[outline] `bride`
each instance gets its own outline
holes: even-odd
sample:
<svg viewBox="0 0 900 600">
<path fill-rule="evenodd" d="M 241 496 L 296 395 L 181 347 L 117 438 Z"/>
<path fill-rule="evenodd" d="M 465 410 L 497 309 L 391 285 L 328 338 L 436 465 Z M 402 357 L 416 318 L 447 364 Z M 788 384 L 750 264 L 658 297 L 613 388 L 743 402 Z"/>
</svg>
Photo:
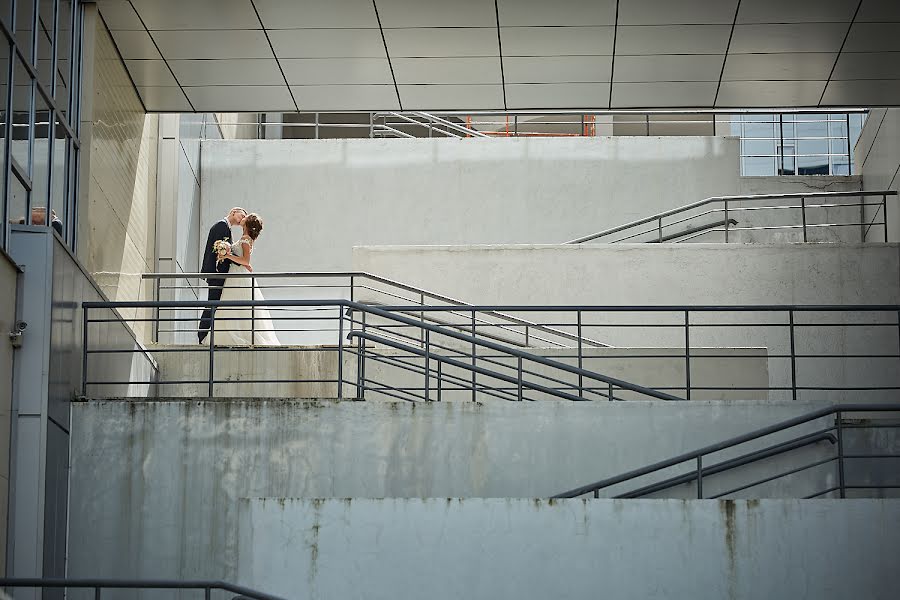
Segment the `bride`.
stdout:
<svg viewBox="0 0 900 600">
<path fill-rule="evenodd" d="M 269 312 L 266 308 L 258 306 L 254 308 L 237 308 L 221 307 L 217 310 L 219 318 L 215 320 L 214 333 L 216 345 L 264 345 L 275 346 L 280 345 Z M 227 273 L 252 273 L 251 258 L 254 245 L 263 228 L 263 222 L 257 214 L 251 212 L 240 223 L 243 229 L 243 236 L 231 246 L 231 252 L 221 257 L 234 263 Z M 221 301 L 249 300 L 263 301 L 264 297 L 259 289 L 251 290 L 251 279 L 247 277 L 230 277 L 225 280 Z M 210 335 L 206 340 L 214 336 Z"/>
</svg>

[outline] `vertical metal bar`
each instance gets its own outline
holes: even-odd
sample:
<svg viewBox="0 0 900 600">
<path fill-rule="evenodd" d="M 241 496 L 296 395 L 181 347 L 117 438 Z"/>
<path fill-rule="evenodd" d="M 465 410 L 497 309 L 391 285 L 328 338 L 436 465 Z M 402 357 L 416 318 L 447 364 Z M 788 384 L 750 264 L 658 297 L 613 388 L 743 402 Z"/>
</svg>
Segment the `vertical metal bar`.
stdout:
<svg viewBox="0 0 900 600">
<path fill-rule="evenodd" d="M 610 382 L 608 385 L 608 400 L 613 402 L 614 398 L 614 388 L 612 383 Z"/>
<path fill-rule="evenodd" d="M 850 138 L 850 113 L 845 113 L 846 124 L 847 144 L 847 155 L 848 175 L 853 175 L 853 169 L 852 150 Z"/>
<path fill-rule="evenodd" d="M 884 243 L 888 243 L 888 229 L 887 206 L 887 194 L 883 194 L 883 204 L 882 208 L 883 218 Z"/>
<path fill-rule="evenodd" d="M 319 114 L 317 111 L 315 114 L 314 112 L 315 120 L 315 139 L 319 140 L 320 136 L 319 119 Z"/>
<path fill-rule="evenodd" d="M 364 399 L 366 385 L 365 384 L 365 354 L 366 342 L 364 338 L 359 338 L 358 353 L 359 359 L 358 366 L 357 398 L 361 400 Z M 366 312 L 362 311 L 361 330 L 365 334 L 366 328 Z"/>
<path fill-rule="evenodd" d="M 209 349 L 209 361 L 208 384 L 208 396 L 211 398 L 214 394 L 214 359 L 215 337 L 215 314 L 214 309 L 211 315 L 209 335 L 210 342 Z"/>
<path fill-rule="evenodd" d="M 585 115 L 581 113 L 581 127 L 580 136 L 585 136 Z"/>
<path fill-rule="evenodd" d="M 337 311 L 339 324 L 338 330 L 339 332 L 338 343 L 337 386 L 337 398 L 342 400 L 343 396 L 342 390 L 343 388 L 343 367 L 344 331 L 344 312 L 341 306 L 339 306 Z"/>
<path fill-rule="evenodd" d="M 153 331 L 153 338 L 154 342 L 159 343 L 159 327 L 160 309 L 158 306 L 154 308 L 155 315 Z M 155 281 L 154 290 L 155 301 L 159 302 L 160 298 L 160 293 L 161 279 L 157 278 Z"/>
<path fill-rule="evenodd" d="M 703 472 L 702 463 L 702 456 L 698 456 L 696 460 L 697 466 L 697 498 L 702 500 L 703 496 L 702 477 Z"/>
<path fill-rule="evenodd" d="M 424 358 L 424 371 L 425 375 L 424 396 L 425 401 L 430 401 L 430 331 L 425 330 L 424 335 L 424 347 L 425 351 Z"/>
<path fill-rule="evenodd" d="M 797 401 L 797 388 L 796 365 L 795 338 L 795 331 L 794 314 L 793 310 L 788 310 L 789 320 L 789 334 L 790 350 L 791 372 L 791 378 L 792 400 Z"/>
<path fill-rule="evenodd" d="M 355 301 L 355 277 L 354 275 L 350 275 L 350 301 L 353 302 Z"/>
<path fill-rule="evenodd" d="M 527 325 L 526 324 L 524 333 L 525 335 L 525 343 L 526 347 L 529 346 L 530 342 L 529 335 L 529 326 Z"/>
<path fill-rule="evenodd" d="M 205 600 L 211 600 L 211 588 L 207 587 L 204 590 L 204 596 Z"/>
<path fill-rule="evenodd" d="M 437 370 L 436 393 L 436 399 L 438 402 L 442 401 L 442 361 L 438 357 L 437 364 Z"/>
<path fill-rule="evenodd" d="M 255 344 L 255 306 L 251 304 L 251 346 Z M 251 275 L 251 302 L 255 301 L 255 277 Z"/>
<path fill-rule="evenodd" d="M 778 123 L 779 129 L 779 146 L 777 154 L 777 157 L 779 161 L 779 166 L 777 174 L 784 174 L 784 150 L 783 127 L 783 114 L 779 112 L 779 119 Z M 796 163 L 795 165 L 795 173 L 796 171 Z"/>
<path fill-rule="evenodd" d="M 471 358 L 473 367 L 476 366 L 476 345 L 474 339 L 476 335 L 475 312 L 473 309 L 471 312 L 471 326 L 473 341 L 471 345 L 471 350 L 472 356 Z M 476 402 L 476 372 L 473 370 L 471 374 L 472 396 L 472 401 Z"/>
<path fill-rule="evenodd" d="M 374 113 L 370 112 L 369 115 L 369 139 L 374 138 Z"/>
<path fill-rule="evenodd" d="M 101 588 L 99 587 L 95 587 L 94 590 L 94 596 L 95 600 L 100 600 L 101 596 Z"/>
<path fill-rule="evenodd" d="M 577 316 L 577 350 L 578 366 L 579 370 L 583 369 L 583 348 L 582 325 L 582 313 L 579 309 L 576 314 Z M 578 373 L 578 386 L 579 396 L 583 398 L 584 396 L 583 381 L 583 376 L 581 372 Z"/>
<path fill-rule="evenodd" d="M 523 401 L 523 378 L 522 357 L 518 357 L 517 375 L 518 401 Z"/>
<path fill-rule="evenodd" d="M 425 331 L 424 327 L 420 327 L 420 342 L 424 347 L 425 339 Z M 420 306 L 424 307 L 425 304 L 424 299 L 424 292 L 420 294 Z M 424 325 L 424 311 L 420 311 L 420 320 L 422 325 Z"/>
<path fill-rule="evenodd" d="M 514 137 L 518 137 L 518 115 L 514 115 Z"/>
<path fill-rule="evenodd" d="M 689 311 L 684 311 L 685 329 L 685 373 L 686 395 L 687 400 L 691 400 L 691 374 L 690 351 L 690 335 L 689 330 L 690 326 L 689 319 Z"/>
<path fill-rule="evenodd" d="M 599 490 L 594 490 L 593 495 L 594 498 L 597 499 L 599 498 Z"/>
<path fill-rule="evenodd" d="M 805 198 L 801 198 L 801 208 L 802 224 L 803 242 L 807 242 L 807 226 L 806 215 Z"/>
<path fill-rule="evenodd" d="M 835 415 L 836 420 L 838 456 L 838 473 L 840 498 L 846 498 L 844 463 L 843 432 L 842 421 L 842 414 L 839 410 Z"/>
<path fill-rule="evenodd" d="M 729 243 L 729 219 L 728 202 L 726 199 L 724 202 L 724 211 L 725 243 Z"/>
<path fill-rule="evenodd" d="M 662 244 L 662 236 L 663 238 L 662 231 L 662 217 L 658 217 L 658 242 Z"/>
<path fill-rule="evenodd" d="M 82 378 L 81 393 L 82 397 L 86 397 L 86 389 L 88 373 L 87 371 L 88 353 L 88 309 L 83 307 L 82 322 Z"/>
<path fill-rule="evenodd" d="M 646 132 L 646 136 L 650 136 L 650 124 L 649 113 L 645 113 Z"/>
</svg>

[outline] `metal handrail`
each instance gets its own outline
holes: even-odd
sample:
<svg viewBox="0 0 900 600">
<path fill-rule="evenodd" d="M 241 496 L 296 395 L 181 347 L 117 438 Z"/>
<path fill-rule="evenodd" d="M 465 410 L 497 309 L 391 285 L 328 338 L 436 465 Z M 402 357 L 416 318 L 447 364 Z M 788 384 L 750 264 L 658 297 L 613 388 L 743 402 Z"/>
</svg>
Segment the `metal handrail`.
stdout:
<svg viewBox="0 0 900 600">
<path fill-rule="evenodd" d="M 676 208 L 665 211 L 615 227 L 565 242 L 565 244 L 578 244 L 623 231 L 630 228 L 654 222 L 658 222 L 664 218 L 717 202 L 752 201 L 758 200 L 823 198 L 871 196 L 897 196 L 899 192 L 892 190 L 869 191 L 861 190 L 859 191 L 821 192 L 749 195 L 725 196 L 714 196 Z M 814 204 L 805 208 L 814 208 Z"/>
<path fill-rule="evenodd" d="M 839 404 L 817 410 L 710 445 L 612 477 L 565 491 L 551 497 L 556 498 L 572 498 L 593 492 L 640 477 L 689 461 L 696 461 L 706 455 L 721 451 L 759 438 L 828 416 L 848 412 L 900 412 L 900 403 L 892 403 L 872 404 Z M 698 470 L 699 476 L 706 472 L 701 466 Z"/>
<path fill-rule="evenodd" d="M 0 587 L 22 588 L 91 588 L 95 590 L 95 600 L 100 598 L 101 589 L 197 589 L 204 590 L 206 599 L 208 600 L 212 590 L 219 590 L 236 594 L 242 597 L 258 600 L 287 600 L 281 597 L 257 591 L 243 586 L 215 580 L 177 580 L 155 579 L 142 580 L 138 579 L 99 579 L 37 578 L 17 578 L 1 577 L 0 582 Z"/>
</svg>

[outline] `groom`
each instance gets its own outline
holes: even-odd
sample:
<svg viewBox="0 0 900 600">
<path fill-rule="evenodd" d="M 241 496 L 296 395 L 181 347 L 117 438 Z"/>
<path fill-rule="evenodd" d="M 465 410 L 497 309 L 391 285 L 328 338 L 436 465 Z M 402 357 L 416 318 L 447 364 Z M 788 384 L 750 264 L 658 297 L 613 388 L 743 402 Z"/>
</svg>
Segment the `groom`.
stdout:
<svg viewBox="0 0 900 600">
<path fill-rule="evenodd" d="M 246 210 L 240 207 L 235 207 L 230 210 L 226 217 L 216 223 L 210 228 L 206 244 L 202 256 L 201 272 L 211 274 L 228 272 L 231 262 L 226 260 L 216 263 L 217 256 L 213 249 L 214 242 L 224 239 L 232 244 L 231 227 L 238 226 L 247 215 Z M 208 300 L 213 301 L 220 300 L 225 282 L 224 278 L 207 277 L 208 291 Z M 208 308 L 203 311 L 200 322 L 198 335 L 200 343 L 202 344 L 210 329 L 213 310 Z"/>
</svg>

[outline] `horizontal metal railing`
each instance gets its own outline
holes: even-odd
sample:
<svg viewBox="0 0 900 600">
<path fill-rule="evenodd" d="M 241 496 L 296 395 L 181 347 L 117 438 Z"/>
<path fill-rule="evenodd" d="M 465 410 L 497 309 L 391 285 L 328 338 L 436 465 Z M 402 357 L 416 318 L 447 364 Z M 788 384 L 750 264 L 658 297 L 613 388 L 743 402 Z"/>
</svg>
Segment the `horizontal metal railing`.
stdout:
<svg viewBox="0 0 900 600">
<path fill-rule="evenodd" d="M 220 581 L 206 580 L 124 579 L 86 579 L 50 578 L 15 578 L 1 577 L 0 588 L 60 589 L 64 590 L 81 589 L 90 589 L 94 591 L 94 600 L 102 599 L 102 590 L 197 590 L 202 591 L 206 600 L 210 600 L 212 591 L 220 591 L 235 594 L 234 599 L 271 600 L 286 600 L 281 597 L 261 592 L 242 586 Z"/>
<path fill-rule="evenodd" d="M 873 191 L 822 192 L 725 196 L 712 197 L 595 233 L 570 240 L 565 244 L 579 244 L 592 241 L 601 241 L 606 243 L 635 242 L 659 242 L 679 238 L 685 241 L 710 232 L 723 232 L 725 243 L 731 241 L 730 234 L 747 231 L 795 230 L 800 232 L 802 242 L 809 241 L 809 230 L 845 227 L 858 227 L 863 233 L 873 226 L 883 227 L 883 241 L 888 242 L 887 223 L 887 198 L 898 196 L 895 190 L 878 190 Z M 777 211 L 778 215 L 787 212 L 794 216 L 789 223 L 734 226 L 731 218 L 740 213 L 759 212 L 764 210 Z M 855 221 L 843 223 L 816 223 L 810 221 L 810 211 L 814 209 L 830 209 L 834 208 L 859 208 L 859 215 Z M 722 216 L 722 227 L 704 228 L 700 231 L 680 231 L 673 229 L 678 226 L 689 228 L 691 221 L 711 215 Z M 764 206 L 742 206 L 768 200 L 796 201 L 800 204 Z M 860 202 L 830 202 L 808 203 L 807 200 L 829 200 L 843 198 L 860 198 Z M 866 221 L 865 209 L 876 209 L 872 220 Z M 881 197 L 881 202 L 865 202 L 866 197 Z M 707 210 L 692 214 L 687 214 L 702 208 Z M 865 233 L 860 235 L 864 242 Z"/>
<path fill-rule="evenodd" d="M 721 498 L 819 467 L 834 466 L 833 479 L 838 483 L 807 494 L 808 499 L 836 493 L 843 499 L 850 490 L 889 490 L 900 489 L 900 479 L 890 480 L 848 482 L 848 465 L 855 462 L 900 459 L 900 452 L 848 452 L 848 431 L 875 430 L 887 428 L 900 429 L 900 422 L 896 419 L 872 419 L 873 414 L 900 414 L 900 403 L 869 403 L 864 404 L 840 404 L 824 408 L 737 436 L 630 471 L 557 494 L 553 498 L 573 498 L 593 493 L 595 499 L 615 486 L 635 481 L 650 475 L 665 475 L 669 469 L 688 463 L 694 465 L 691 471 L 650 483 L 631 490 L 614 492 L 610 498 L 637 498 L 664 491 L 682 485 L 692 485 L 697 498 Z M 794 452 L 825 441 L 834 452 L 817 453 L 810 462 L 799 465 L 791 464 L 788 469 L 746 481 L 735 487 L 733 481 L 729 482 L 726 489 L 708 493 L 715 475 L 735 473 L 747 465 Z M 803 426 L 831 416 L 835 418 L 833 424 L 812 432 L 804 432 L 786 441 L 781 440 L 714 465 L 704 464 L 709 456 Z M 856 422 L 844 421 L 844 415 L 865 413 L 867 418 Z M 871 445 L 867 439 L 863 446 Z"/>
</svg>

